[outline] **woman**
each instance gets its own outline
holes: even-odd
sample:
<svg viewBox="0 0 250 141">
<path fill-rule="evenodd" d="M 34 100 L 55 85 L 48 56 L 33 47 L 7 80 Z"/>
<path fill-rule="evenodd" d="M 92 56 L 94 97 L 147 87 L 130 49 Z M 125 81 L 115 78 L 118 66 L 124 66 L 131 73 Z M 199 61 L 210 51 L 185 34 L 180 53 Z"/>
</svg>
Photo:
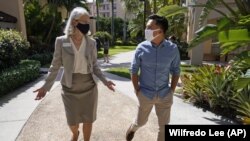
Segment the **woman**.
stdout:
<svg viewBox="0 0 250 141">
<path fill-rule="evenodd" d="M 64 72 L 61 80 L 62 88 L 62 97 L 65 109 L 68 124 L 73 134 L 71 141 L 77 141 L 79 134 L 78 127 L 79 129 L 79 123 L 83 123 L 83 127 L 84 141 L 89 141 L 90 139 L 92 128 L 92 123 L 96 120 L 97 104 L 97 87 L 96 83 L 93 78 L 94 73 L 110 90 L 114 91 L 114 83 L 111 81 L 107 81 L 103 75 L 97 64 L 96 46 L 96 42 L 87 35 L 89 28 L 89 24 L 90 20 L 89 13 L 83 8 L 77 6 L 71 13 L 66 25 L 65 32 L 64 30 L 65 35 L 56 38 L 55 45 L 55 50 L 51 66 L 49 70 L 49 73 L 43 86 L 35 91 L 33 92 L 38 92 L 36 100 L 42 99 L 51 88 L 54 82 L 60 68 L 62 65 L 64 68 Z"/>
</svg>

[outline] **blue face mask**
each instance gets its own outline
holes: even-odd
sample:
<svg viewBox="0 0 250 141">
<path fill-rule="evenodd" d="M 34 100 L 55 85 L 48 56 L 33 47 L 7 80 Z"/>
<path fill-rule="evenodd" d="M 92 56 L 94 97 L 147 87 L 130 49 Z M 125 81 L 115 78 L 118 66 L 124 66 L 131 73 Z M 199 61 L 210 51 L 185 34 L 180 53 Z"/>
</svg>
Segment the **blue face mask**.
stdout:
<svg viewBox="0 0 250 141">
<path fill-rule="evenodd" d="M 80 30 L 83 35 L 84 33 L 84 35 L 88 33 L 90 26 L 89 28 L 89 24 L 84 24 L 78 23 L 76 27 Z"/>
</svg>

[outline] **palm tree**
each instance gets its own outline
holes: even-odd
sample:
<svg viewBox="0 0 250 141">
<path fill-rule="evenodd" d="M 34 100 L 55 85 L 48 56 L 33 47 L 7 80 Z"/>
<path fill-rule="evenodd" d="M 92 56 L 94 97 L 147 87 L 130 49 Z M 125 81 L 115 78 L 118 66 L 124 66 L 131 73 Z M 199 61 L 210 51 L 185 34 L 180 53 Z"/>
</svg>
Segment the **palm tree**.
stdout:
<svg viewBox="0 0 250 141">
<path fill-rule="evenodd" d="M 86 8 L 87 8 L 86 4 L 83 3 L 86 3 L 86 0 L 61 0 L 62 5 L 66 8 L 68 17 L 69 15 L 69 13 L 74 7 L 79 6 Z"/>
<path fill-rule="evenodd" d="M 51 26 L 50 25 L 49 31 L 45 40 L 45 44 L 46 43 L 50 42 L 50 37 L 53 29 L 55 25 L 55 21 L 57 13 L 58 7 L 59 7 L 63 6 L 63 2 L 60 0 L 47 0 L 48 4 L 46 5 L 49 7 L 49 11 L 50 9 L 52 14 L 53 14 Z"/>
<path fill-rule="evenodd" d="M 96 0 L 96 12 L 97 16 L 96 23 L 96 30 L 99 31 L 99 4 L 100 4 L 99 0 Z"/>
<path fill-rule="evenodd" d="M 219 42 L 221 46 L 220 47 L 222 51 L 220 54 L 225 55 L 237 49 L 249 46 L 250 42 L 250 32 L 249 34 L 250 24 L 249 20 L 250 16 L 250 0 L 234 0 L 237 7 L 237 11 L 233 9 L 223 0 L 209 0 L 203 5 L 197 5 L 197 7 L 203 7 L 203 10 L 201 14 L 199 23 L 201 27 L 196 33 L 196 35 L 190 43 L 189 49 L 191 49 L 197 45 L 205 41 L 214 37 L 218 37 Z M 234 67 L 237 67 L 245 71 L 250 68 L 250 51 L 246 50 L 241 53 L 236 57 Z M 222 18 L 218 21 L 217 25 L 212 24 L 208 24 L 204 26 L 202 26 L 209 13 L 213 10 L 217 12 L 222 15 Z M 242 88 L 247 87 L 250 83 L 250 74 L 246 73 L 244 77 L 238 79 L 236 85 L 238 85 L 237 88 Z M 219 9 L 215 8 L 219 4 L 222 5 L 230 12 L 230 16 Z"/>
<path fill-rule="evenodd" d="M 124 22 L 123 29 L 123 42 L 127 41 L 126 40 L 127 34 L 126 36 L 127 32 L 127 28 L 126 25 L 128 24 L 126 24 L 128 21 L 127 16 L 130 15 L 134 14 L 132 15 L 134 15 L 139 12 L 137 12 L 140 6 L 141 8 L 142 4 L 143 3 L 138 4 L 138 0 L 121 0 L 124 2 L 123 5 L 123 6 L 125 10 Z"/>
<path fill-rule="evenodd" d="M 186 27 L 185 20 L 186 16 L 185 15 L 187 11 L 187 8 L 185 7 L 181 7 L 177 5 L 168 5 L 170 6 L 165 6 L 159 10 L 157 14 L 158 14 L 167 18 L 169 21 L 170 22 L 169 33 L 176 36 L 180 39 L 181 39 L 183 34 L 186 33 Z"/>
<path fill-rule="evenodd" d="M 114 43 L 114 38 L 115 40 L 114 35 L 114 0 L 111 0 L 111 12 L 112 10 L 111 14 L 112 12 L 111 23 L 111 28 L 112 42 L 112 46 Z"/>
<path fill-rule="evenodd" d="M 236 10 L 232 8 L 223 0 L 209 0 L 203 5 L 197 5 L 203 7 L 203 9 L 200 18 L 200 30 L 196 31 L 196 35 L 190 43 L 190 49 L 203 42 L 214 37 L 218 37 L 218 42 L 219 40 L 221 50 L 222 50 L 221 54 L 225 55 L 237 49 L 247 47 L 249 49 L 242 52 L 233 58 L 231 66 L 228 70 L 233 74 L 243 74 L 235 79 L 234 84 L 234 89 L 238 91 L 238 94 L 235 94 L 234 99 L 234 107 L 240 115 L 241 119 L 244 124 L 249 124 L 250 118 L 250 114 L 249 108 L 250 102 L 249 98 L 250 86 L 250 52 L 249 48 L 250 42 L 250 0 L 234 0 L 235 4 L 236 4 L 237 8 Z M 208 24 L 203 26 L 205 20 L 209 14 L 212 10 L 222 15 L 222 17 L 217 24 Z M 215 8 L 219 4 L 226 8 L 230 13 L 230 14 L 225 13 L 219 9 Z"/>
<path fill-rule="evenodd" d="M 48 42 L 50 38 L 50 36 L 55 24 L 55 18 L 57 11 L 58 13 L 58 8 L 64 6 L 66 8 L 67 12 L 68 16 L 69 15 L 69 11 L 70 11 L 76 6 L 81 6 L 87 9 L 88 11 L 88 9 L 85 3 L 87 1 L 85 0 L 47 0 L 48 4 L 47 6 L 50 7 L 52 13 L 54 13 L 53 15 L 53 19 L 48 35 L 46 40 L 44 40 Z"/>
<path fill-rule="evenodd" d="M 156 0 L 153 0 L 153 13 L 156 13 L 157 11 L 157 9 Z"/>
<path fill-rule="evenodd" d="M 130 31 L 130 35 L 132 38 L 136 38 L 134 37 L 138 38 L 140 35 L 141 37 L 138 39 L 136 40 L 140 41 L 143 40 L 143 36 L 142 36 L 141 36 L 143 32 L 144 30 L 144 25 L 142 24 L 144 20 L 144 16 L 143 18 L 144 13 L 142 8 L 140 8 L 140 10 L 136 16 L 137 18 L 134 19 L 129 22 L 128 29 Z"/>
</svg>

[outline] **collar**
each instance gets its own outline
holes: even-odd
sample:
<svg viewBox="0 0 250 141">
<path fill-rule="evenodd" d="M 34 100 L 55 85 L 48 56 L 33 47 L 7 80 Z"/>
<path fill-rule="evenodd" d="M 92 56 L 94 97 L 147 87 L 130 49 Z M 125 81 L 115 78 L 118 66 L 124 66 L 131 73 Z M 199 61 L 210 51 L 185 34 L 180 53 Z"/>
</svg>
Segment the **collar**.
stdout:
<svg viewBox="0 0 250 141">
<path fill-rule="evenodd" d="M 167 47 L 166 46 L 166 40 L 164 40 L 166 39 L 162 40 L 160 44 L 158 46 L 152 42 L 150 42 L 152 45 L 152 47 L 157 48 Z"/>
</svg>

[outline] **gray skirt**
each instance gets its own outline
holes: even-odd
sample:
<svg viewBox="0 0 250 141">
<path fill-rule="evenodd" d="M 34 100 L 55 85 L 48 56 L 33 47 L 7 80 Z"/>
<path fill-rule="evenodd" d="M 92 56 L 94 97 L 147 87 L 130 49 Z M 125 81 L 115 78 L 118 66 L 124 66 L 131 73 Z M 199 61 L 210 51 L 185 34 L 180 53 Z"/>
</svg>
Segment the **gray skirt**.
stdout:
<svg viewBox="0 0 250 141">
<path fill-rule="evenodd" d="M 73 87 L 69 88 L 63 85 L 62 88 L 62 97 L 65 109 L 66 116 L 68 125 L 73 126 L 71 125 L 76 125 L 80 123 L 92 123 L 96 120 L 97 106 L 98 95 L 97 86 L 93 79 L 92 75 L 90 74 L 84 74 L 74 73 L 72 77 L 72 86 Z"/>
</svg>

